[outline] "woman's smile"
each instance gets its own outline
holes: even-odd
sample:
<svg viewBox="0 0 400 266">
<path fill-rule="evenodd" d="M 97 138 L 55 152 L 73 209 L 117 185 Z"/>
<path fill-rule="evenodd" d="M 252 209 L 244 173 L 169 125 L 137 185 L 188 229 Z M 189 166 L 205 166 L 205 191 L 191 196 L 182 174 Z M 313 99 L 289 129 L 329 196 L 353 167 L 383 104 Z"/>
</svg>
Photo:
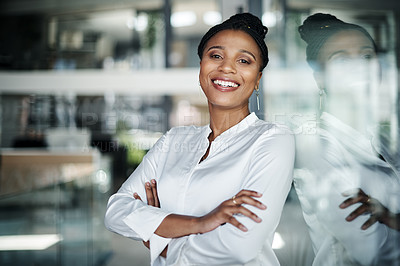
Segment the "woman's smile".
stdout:
<svg viewBox="0 0 400 266">
<path fill-rule="evenodd" d="M 219 78 L 212 80 L 213 83 L 215 88 L 220 91 L 224 92 L 228 92 L 233 91 L 239 88 L 240 84 L 239 84 L 236 82 L 228 79 Z"/>
</svg>

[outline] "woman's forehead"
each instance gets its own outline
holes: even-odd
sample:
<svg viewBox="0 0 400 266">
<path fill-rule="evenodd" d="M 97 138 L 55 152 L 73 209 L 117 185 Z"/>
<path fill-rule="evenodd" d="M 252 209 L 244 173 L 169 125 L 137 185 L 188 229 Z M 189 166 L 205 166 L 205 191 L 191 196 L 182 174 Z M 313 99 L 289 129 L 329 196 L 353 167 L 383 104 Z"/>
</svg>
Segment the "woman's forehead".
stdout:
<svg viewBox="0 0 400 266">
<path fill-rule="evenodd" d="M 228 30 L 224 30 L 219 32 L 212 37 L 210 39 L 207 43 L 205 47 L 205 52 L 211 47 L 216 46 L 220 46 L 226 48 L 231 48 L 241 50 L 239 49 L 247 50 L 251 50 L 252 52 L 257 54 L 257 56 L 261 56 L 261 51 L 254 39 L 250 35 L 243 31 L 239 30 Z"/>
<path fill-rule="evenodd" d="M 364 49 L 374 49 L 374 45 L 370 39 L 366 35 L 360 31 L 356 30 L 343 30 L 329 37 L 321 48 L 318 57 L 321 59 L 327 58 L 332 53 L 339 51 L 360 51 L 360 52 Z"/>
</svg>

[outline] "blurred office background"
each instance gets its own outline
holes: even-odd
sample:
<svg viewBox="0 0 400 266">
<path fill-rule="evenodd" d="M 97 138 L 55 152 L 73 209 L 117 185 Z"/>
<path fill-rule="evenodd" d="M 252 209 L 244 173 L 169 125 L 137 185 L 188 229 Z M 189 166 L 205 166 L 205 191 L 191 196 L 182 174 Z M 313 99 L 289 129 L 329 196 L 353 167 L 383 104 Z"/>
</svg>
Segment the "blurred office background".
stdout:
<svg viewBox="0 0 400 266">
<path fill-rule="evenodd" d="M 250 106 L 261 118 L 291 125 L 299 119 L 315 122 L 319 94 L 311 70 L 305 60 L 305 46 L 296 29 L 308 15 L 317 12 L 331 13 L 344 20 L 360 24 L 366 28 L 376 40 L 381 52 L 383 83 L 378 100 L 380 104 L 378 124 L 386 125 L 390 147 L 397 152 L 399 145 L 399 100 L 398 69 L 399 64 L 400 4 L 397 0 L 187 0 L 73 0 L 66 1 L 45 0 L 1 0 L 0 5 L 0 139 L 1 154 L 0 185 L 0 265 L 149 265 L 149 253 L 142 244 L 108 232 L 102 224 L 107 201 L 140 162 L 143 156 L 159 137 L 171 127 L 181 125 L 203 125 L 208 123 L 206 99 L 198 85 L 199 60 L 197 56 L 197 44 L 208 28 L 237 12 L 249 11 L 260 17 L 269 29 L 266 39 L 270 52 L 270 62 L 262 78 L 261 109 L 256 111 L 254 97 Z M 274 242 L 274 247 L 282 265 L 312 265 L 313 251 L 295 192 L 291 190 Z"/>
</svg>

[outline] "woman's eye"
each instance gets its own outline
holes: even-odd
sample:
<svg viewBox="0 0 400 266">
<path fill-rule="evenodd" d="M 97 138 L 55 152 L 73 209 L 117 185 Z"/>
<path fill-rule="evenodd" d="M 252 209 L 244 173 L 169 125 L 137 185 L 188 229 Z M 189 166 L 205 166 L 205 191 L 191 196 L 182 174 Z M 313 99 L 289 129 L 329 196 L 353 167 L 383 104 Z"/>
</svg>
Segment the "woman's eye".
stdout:
<svg viewBox="0 0 400 266">
<path fill-rule="evenodd" d="M 210 57 L 213 58 L 218 59 L 222 58 L 220 55 L 216 54 L 211 54 Z"/>
<path fill-rule="evenodd" d="M 349 61 L 351 59 L 345 56 L 338 56 L 333 58 L 330 61 L 333 63 L 345 63 Z"/>
<path fill-rule="evenodd" d="M 371 54 L 366 54 L 362 56 L 362 58 L 368 60 L 373 58 L 373 55 Z"/>
<path fill-rule="evenodd" d="M 245 59 L 239 59 L 239 62 L 242 63 L 246 64 L 250 64 L 250 62 Z"/>
</svg>

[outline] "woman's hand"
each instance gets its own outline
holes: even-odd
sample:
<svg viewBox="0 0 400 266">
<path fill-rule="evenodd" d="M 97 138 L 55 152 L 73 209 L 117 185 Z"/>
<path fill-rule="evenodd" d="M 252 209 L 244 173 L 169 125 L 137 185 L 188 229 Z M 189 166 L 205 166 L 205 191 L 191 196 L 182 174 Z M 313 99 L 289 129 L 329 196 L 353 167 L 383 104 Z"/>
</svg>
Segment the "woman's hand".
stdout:
<svg viewBox="0 0 400 266">
<path fill-rule="evenodd" d="M 146 182 L 145 185 L 146 196 L 147 200 L 147 204 L 151 206 L 158 207 L 159 209 L 160 205 L 157 189 L 157 184 L 155 179 L 153 179 L 149 182 Z M 167 251 L 168 245 L 162 252 L 159 256 L 166 257 L 167 253 Z M 143 241 L 143 243 L 149 250 L 150 248 L 150 241 Z M 133 194 L 133 195 L 135 199 L 142 200 L 140 196 L 136 193 Z"/>
<path fill-rule="evenodd" d="M 217 227 L 226 223 L 229 223 L 243 231 L 246 232 L 247 228 L 237 220 L 234 216 L 236 214 L 240 214 L 250 218 L 255 222 L 260 223 L 261 219 L 256 214 L 252 212 L 248 209 L 242 206 L 242 204 L 247 204 L 258 208 L 264 210 L 266 209 L 266 206 L 259 201 L 255 199 L 260 197 L 263 195 L 255 191 L 247 190 L 242 190 L 232 198 L 227 200 L 223 202 L 216 208 L 212 211 L 206 215 L 199 218 L 200 226 L 200 233 L 205 233 L 213 230 L 217 228 Z"/>
<path fill-rule="evenodd" d="M 147 204 L 151 206 L 158 207 L 159 209 L 160 205 L 157 189 L 157 184 L 155 179 L 153 179 L 149 182 L 146 182 L 145 185 L 146 196 L 147 200 Z M 136 193 L 133 194 L 133 195 L 135 199 L 137 199 L 142 200 L 138 194 Z"/>
<path fill-rule="evenodd" d="M 350 222 L 352 221 L 361 215 L 370 214 L 370 218 L 362 225 L 361 229 L 365 230 L 377 222 L 382 223 L 396 230 L 400 230 L 398 221 L 400 214 L 396 215 L 392 213 L 383 205 L 376 199 L 372 198 L 368 195 L 361 189 L 357 189 L 356 191 L 347 191 L 342 193 L 342 195 L 347 197 L 351 196 L 339 205 L 340 208 L 344 209 L 356 203 L 363 203 L 360 206 L 346 217 L 346 220 Z"/>
<path fill-rule="evenodd" d="M 193 234 L 204 233 L 209 232 L 226 223 L 229 223 L 243 231 L 248 231 L 233 215 L 237 214 L 251 218 L 255 222 L 261 222 L 261 219 L 255 214 L 241 204 L 247 204 L 263 210 L 267 207 L 254 198 L 263 196 L 261 194 L 254 191 L 246 190 L 242 190 L 232 198 L 223 202 L 216 208 L 208 214 L 201 217 L 197 217 L 193 216 L 176 214 L 170 214 L 165 217 L 159 226 L 155 231 L 155 234 L 165 238 L 176 238 Z M 155 194 L 153 189 L 146 188 L 147 197 L 150 203 Z M 154 199 L 154 205 L 158 201 Z"/>
</svg>

